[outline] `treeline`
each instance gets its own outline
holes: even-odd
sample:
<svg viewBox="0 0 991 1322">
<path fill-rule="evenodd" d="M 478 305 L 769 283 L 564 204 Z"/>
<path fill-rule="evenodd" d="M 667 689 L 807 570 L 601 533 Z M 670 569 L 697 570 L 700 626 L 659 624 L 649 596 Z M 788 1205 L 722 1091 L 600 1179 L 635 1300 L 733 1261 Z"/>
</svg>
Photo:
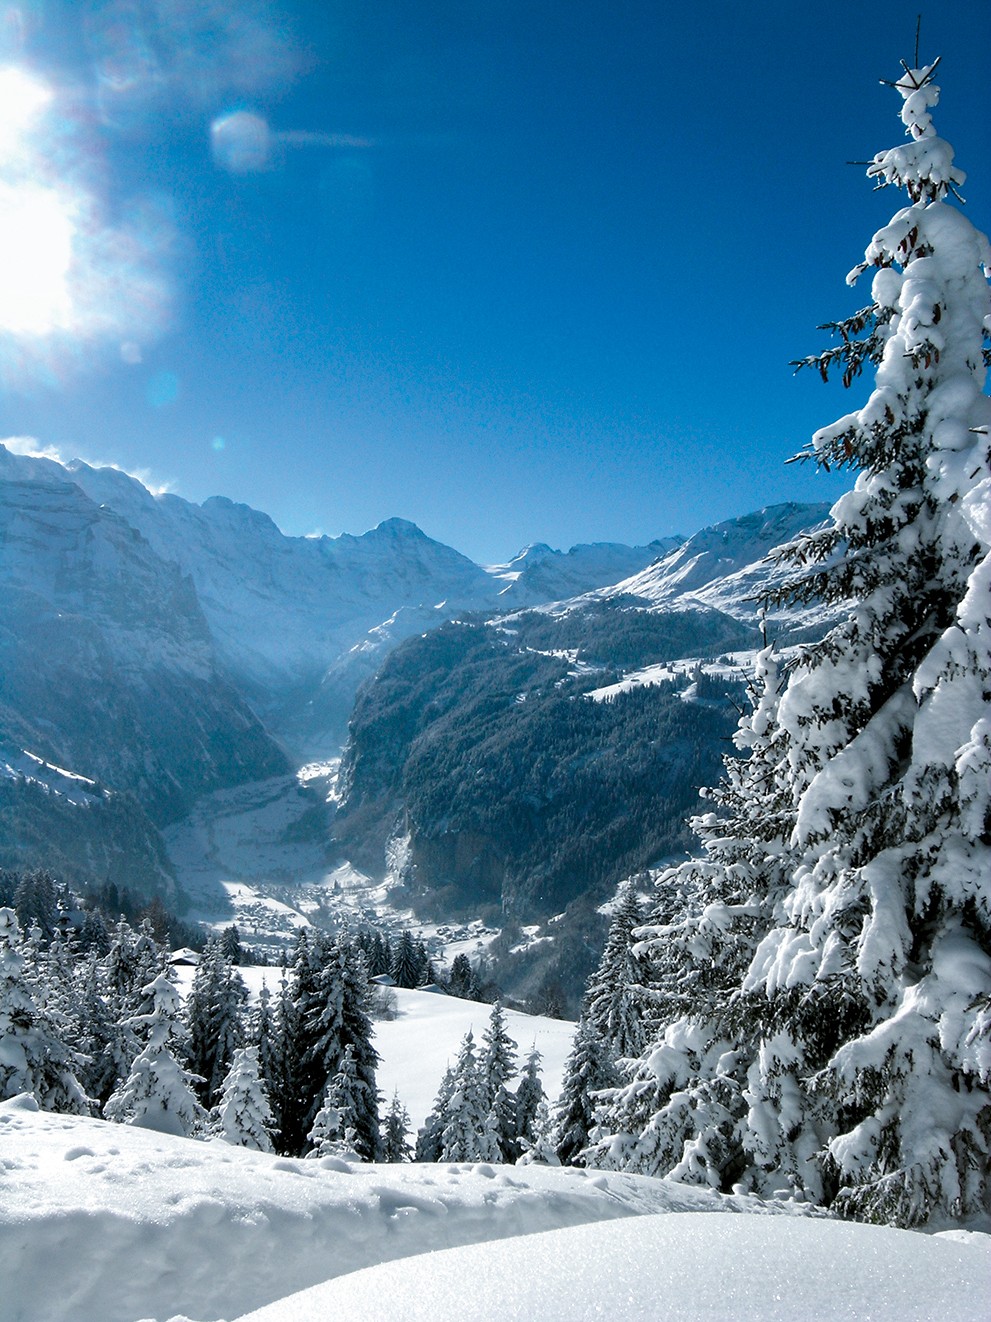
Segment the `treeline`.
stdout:
<svg viewBox="0 0 991 1322">
<path fill-rule="evenodd" d="M 12 907 L 22 930 L 27 931 L 36 926 L 45 942 L 50 941 L 57 931 L 72 929 L 73 941 L 82 950 L 96 949 L 103 955 L 109 950 L 113 925 L 121 916 L 134 926 L 147 923 L 154 938 L 159 944 L 202 949 L 206 938 L 201 926 L 185 921 L 169 910 L 159 895 L 149 898 L 111 880 L 93 886 L 81 896 L 74 889 L 58 879 L 52 870 L 44 867 L 21 870 L 0 867 L 0 907 Z"/>
<path fill-rule="evenodd" d="M 196 965 L 188 995 L 181 999 L 167 950 L 156 941 L 147 918 L 136 928 L 122 918 L 112 927 L 106 949 L 56 922 L 47 936 L 34 918 L 26 935 L 10 907 L 0 910 L 0 1100 L 30 1092 L 44 1110 L 89 1115 L 187 1137 L 218 1137 L 230 1143 L 289 1156 L 342 1156 L 365 1161 L 403 1161 L 414 1155 L 408 1113 L 396 1096 L 383 1117 L 376 1082 L 377 1053 L 371 1041 L 375 994 L 364 949 L 380 944 L 374 935 L 357 940 L 302 928 L 279 971 L 276 990 L 264 987 L 253 1005 L 235 961 L 240 953 L 235 927 L 208 941 Z M 491 1053 L 482 1062 L 463 1049 L 453 1088 L 446 1079 L 427 1136 L 417 1139 L 417 1154 L 436 1150 L 439 1159 L 515 1160 L 534 1147 L 541 1089 L 534 1053 L 515 1096 L 504 1087 L 517 1071 L 498 1003 L 490 1019 Z M 463 954 L 453 964 L 450 985 L 455 994 L 470 994 L 477 986 L 475 973 Z M 406 963 L 412 979 L 419 952 L 409 933 L 401 934 L 391 965 L 401 976 Z"/>
</svg>

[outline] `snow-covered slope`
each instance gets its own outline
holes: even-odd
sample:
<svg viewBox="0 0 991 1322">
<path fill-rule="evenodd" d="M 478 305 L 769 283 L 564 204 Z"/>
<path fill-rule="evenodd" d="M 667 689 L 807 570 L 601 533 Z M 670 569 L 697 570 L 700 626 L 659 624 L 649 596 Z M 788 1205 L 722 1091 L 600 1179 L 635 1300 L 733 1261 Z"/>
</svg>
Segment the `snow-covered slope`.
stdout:
<svg viewBox="0 0 991 1322">
<path fill-rule="evenodd" d="M 374 1264 L 443 1248 L 650 1213 L 760 1209 L 760 1204 L 641 1177 L 535 1167 L 504 1167 L 481 1164 L 373 1166 L 333 1159 L 288 1160 L 212 1142 L 181 1139 L 110 1122 L 38 1112 L 31 1097 L 0 1103 L 0 1314 L 5 1322 L 124 1322 L 182 1314 L 199 1322 L 236 1316 L 306 1287 Z M 333 1317 L 373 1316 L 360 1309 Z"/>
<path fill-rule="evenodd" d="M 488 566 L 488 572 L 503 585 L 499 594 L 499 608 L 508 610 L 566 599 L 597 588 L 605 587 L 635 574 L 681 545 L 683 538 L 675 537 L 655 541 L 644 547 L 634 547 L 613 543 L 580 544 L 563 553 L 541 542 L 527 547 L 505 565 Z"/>
<path fill-rule="evenodd" d="M 684 603 L 687 595 L 732 613 L 745 608 L 747 614 L 753 615 L 752 589 L 768 582 L 768 566 L 762 561 L 770 550 L 827 518 L 829 506 L 787 503 L 769 507 L 701 530 L 648 568 L 607 590 L 605 596 L 628 594 L 656 604 Z"/>
<path fill-rule="evenodd" d="M 616 1322 L 708 1318 L 787 1322 L 795 1318 L 914 1322 L 943 1317 L 972 1322 L 985 1317 L 991 1257 L 985 1235 L 947 1239 L 807 1217 L 797 1204 L 767 1204 L 649 1178 L 568 1168 L 490 1166 L 486 1164 L 369 1166 L 336 1159 L 288 1160 L 212 1142 L 182 1139 L 99 1120 L 40 1113 L 30 1097 L 0 1103 L 0 1314 L 5 1322 L 135 1322 L 136 1318 L 206 1322 L 248 1314 L 254 1322 L 320 1322 L 399 1315 L 413 1321 L 450 1315 L 472 1320 L 512 1318 L 567 1322 L 606 1317 Z"/>
<path fill-rule="evenodd" d="M 403 1322 L 428 1322 L 455 1313 L 461 1322 L 538 1318 L 545 1322 L 714 1322 L 865 1322 L 928 1322 L 945 1317 L 958 1322 L 984 1322 L 991 1264 L 991 1241 L 954 1242 L 892 1229 L 794 1217 L 672 1214 L 590 1224 L 427 1254 L 351 1273 L 252 1313 L 236 1322 L 326 1322 L 326 1318 L 388 1317 L 401 1297 Z"/>
</svg>

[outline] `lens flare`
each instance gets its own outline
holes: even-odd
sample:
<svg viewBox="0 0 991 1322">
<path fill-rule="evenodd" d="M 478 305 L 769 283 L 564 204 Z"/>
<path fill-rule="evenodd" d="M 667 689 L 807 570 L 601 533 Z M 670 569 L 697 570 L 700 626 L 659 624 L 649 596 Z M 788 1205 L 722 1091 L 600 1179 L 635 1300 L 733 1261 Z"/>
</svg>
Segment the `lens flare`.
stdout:
<svg viewBox="0 0 991 1322">
<path fill-rule="evenodd" d="M 212 122 L 210 133 L 212 154 L 216 164 L 232 173 L 241 174 L 258 172 L 267 169 L 270 163 L 272 148 L 272 135 L 266 120 L 257 114 L 247 111 L 235 111 L 219 117 Z"/>
</svg>

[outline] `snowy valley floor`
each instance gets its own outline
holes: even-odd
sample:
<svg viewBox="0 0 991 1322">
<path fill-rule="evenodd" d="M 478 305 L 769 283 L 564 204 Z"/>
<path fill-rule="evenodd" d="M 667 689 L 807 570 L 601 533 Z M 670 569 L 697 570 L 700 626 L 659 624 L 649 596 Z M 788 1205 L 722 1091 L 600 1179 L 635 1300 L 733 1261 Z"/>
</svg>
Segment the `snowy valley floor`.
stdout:
<svg viewBox="0 0 991 1322">
<path fill-rule="evenodd" d="M 361 1166 L 334 1159 L 286 1160 L 211 1142 L 178 1139 L 108 1122 L 41 1113 L 29 1097 L 0 1104 L 0 1319 L 4 1322 L 125 1322 L 182 1317 L 202 1322 L 252 1315 L 252 1322 L 326 1322 L 367 1317 L 497 1319 L 761 1318 L 986 1319 L 991 1277 L 991 1236 L 936 1238 L 794 1215 L 770 1216 L 768 1206 L 641 1177 L 536 1167 L 461 1165 Z"/>
</svg>

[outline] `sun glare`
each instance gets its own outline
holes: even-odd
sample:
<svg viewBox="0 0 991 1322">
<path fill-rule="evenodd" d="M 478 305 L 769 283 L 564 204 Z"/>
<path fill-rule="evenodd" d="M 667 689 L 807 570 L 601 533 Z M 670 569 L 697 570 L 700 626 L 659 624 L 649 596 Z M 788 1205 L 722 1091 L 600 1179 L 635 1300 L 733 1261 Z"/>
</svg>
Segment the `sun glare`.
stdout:
<svg viewBox="0 0 991 1322">
<path fill-rule="evenodd" d="M 51 99 L 50 89 L 18 67 L 0 68 L 0 330 L 15 335 L 40 336 L 66 326 L 71 311 L 67 281 L 72 253 L 73 227 L 67 203 L 58 190 L 37 178 L 41 155 L 33 134 L 38 116 Z"/>
<path fill-rule="evenodd" d="M 0 69 L 0 162 L 6 164 L 10 157 L 19 151 L 25 133 L 38 113 L 51 99 L 51 90 L 20 68 L 10 66 Z"/>
<path fill-rule="evenodd" d="M 39 335 L 67 326 L 71 309 L 67 280 L 71 259 L 73 227 L 65 205 L 55 190 L 31 184 L 0 185 L 0 329 L 14 334 Z"/>
<path fill-rule="evenodd" d="M 85 362 L 92 350 L 128 344 L 125 361 L 141 361 L 140 342 L 156 336 L 169 319 L 169 290 L 162 266 L 172 236 L 156 209 L 139 198 L 128 198 L 123 223 L 107 224 L 99 190 L 89 180 L 99 176 L 99 155 L 93 141 L 73 133 L 79 106 L 24 68 L 0 65 L 0 384 L 15 385 L 38 378 L 60 383 Z"/>
</svg>

